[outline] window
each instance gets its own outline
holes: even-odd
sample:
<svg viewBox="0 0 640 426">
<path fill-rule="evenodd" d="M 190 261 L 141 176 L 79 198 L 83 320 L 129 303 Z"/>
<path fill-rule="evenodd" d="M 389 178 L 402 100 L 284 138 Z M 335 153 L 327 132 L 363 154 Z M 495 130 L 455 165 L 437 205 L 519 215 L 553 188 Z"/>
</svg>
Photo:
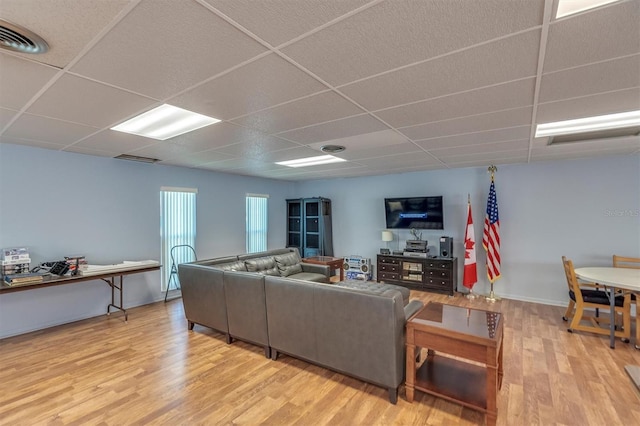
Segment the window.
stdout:
<svg viewBox="0 0 640 426">
<path fill-rule="evenodd" d="M 247 194 L 246 199 L 246 253 L 253 253 L 267 250 L 267 238 L 268 222 L 267 207 L 268 195 L 258 194 Z"/>
<path fill-rule="evenodd" d="M 161 216 L 161 253 L 162 271 L 161 290 L 166 291 L 170 278 L 172 281 L 170 289 L 178 288 L 178 276 L 171 278 L 172 265 L 171 250 L 174 246 L 187 245 L 195 249 L 196 229 L 196 199 L 197 189 L 191 188 L 180 188 L 162 187 L 160 192 Z M 194 252 L 192 250 L 176 249 L 174 255 L 176 266 L 181 263 L 193 261 Z"/>
</svg>

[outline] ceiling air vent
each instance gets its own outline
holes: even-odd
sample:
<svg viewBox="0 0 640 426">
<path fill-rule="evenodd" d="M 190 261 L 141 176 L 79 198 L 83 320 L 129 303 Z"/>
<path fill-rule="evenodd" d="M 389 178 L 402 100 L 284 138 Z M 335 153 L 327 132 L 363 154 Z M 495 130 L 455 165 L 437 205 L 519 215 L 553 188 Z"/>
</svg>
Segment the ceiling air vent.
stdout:
<svg viewBox="0 0 640 426">
<path fill-rule="evenodd" d="M 620 138 L 640 135 L 640 126 L 636 126 L 627 128 L 611 129 L 588 132 L 572 134 L 553 136 L 549 137 L 548 145 L 556 145 L 575 142 L 584 142 L 594 140 L 600 140 Z"/>
<path fill-rule="evenodd" d="M 321 152 L 332 153 L 336 153 L 344 151 L 346 149 L 344 146 L 338 145 L 325 145 L 320 147 Z"/>
<path fill-rule="evenodd" d="M 123 154 L 122 154 L 118 156 L 113 158 L 139 162 L 148 163 L 155 163 L 161 160 L 153 158 L 139 156 Z"/>
<path fill-rule="evenodd" d="M 49 47 L 45 40 L 36 34 L 20 26 L 1 19 L 0 20 L 0 48 L 22 53 L 39 54 L 47 52 Z"/>
</svg>

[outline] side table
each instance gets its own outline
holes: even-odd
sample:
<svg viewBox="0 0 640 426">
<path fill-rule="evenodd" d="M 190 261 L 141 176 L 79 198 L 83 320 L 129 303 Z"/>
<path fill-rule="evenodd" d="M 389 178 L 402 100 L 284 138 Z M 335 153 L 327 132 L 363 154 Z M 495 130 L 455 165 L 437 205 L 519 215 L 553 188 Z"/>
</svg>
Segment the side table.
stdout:
<svg viewBox="0 0 640 426">
<path fill-rule="evenodd" d="M 430 302 L 407 322 L 406 350 L 406 397 L 409 402 L 413 402 L 415 389 L 428 393 L 485 413 L 486 425 L 495 425 L 497 418 L 497 393 L 502 384 L 503 370 L 503 317 L 501 313 Z M 428 348 L 428 354 L 422 366 L 417 370 L 415 352 L 416 347 Z M 459 358 L 485 364 L 482 366 L 463 361 Z M 440 352 L 458 357 L 458 359 L 438 354 Z"/>
<path fill-rule="evenodd" d="M 315 256 L 311 257 L 303 258 L 302 261 L 306 263 L 326 265 L 330 267 L 332 271 L 339 269 L 339 273 L 340 281 L 344 281 L 344 272 L 343 265 L 344 259 L 342 258 L 327 256 Z"/>
</svg>

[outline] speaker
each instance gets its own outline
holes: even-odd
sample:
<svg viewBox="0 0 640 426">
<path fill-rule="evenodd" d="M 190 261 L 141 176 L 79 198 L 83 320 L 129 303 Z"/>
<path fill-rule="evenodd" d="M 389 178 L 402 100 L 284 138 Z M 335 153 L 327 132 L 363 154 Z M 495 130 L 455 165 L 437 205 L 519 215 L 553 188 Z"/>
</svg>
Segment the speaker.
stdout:
<svg viewBox="0 0 640 426">
<path fill-rule="evenodd" d="M 442 236 L 440 239 L 440 247 L 439 256 L 442 257 L 447 258 L 451 258 L 453 254 L 453 250 L 452 237 Z"/>
<path fill-rule="evenodd" d="M 359 271 L 364 274 L 370 274 L 371 268 L 371 260 L 368 258 L 364 258 L 360 260 Z"/>
</svg>

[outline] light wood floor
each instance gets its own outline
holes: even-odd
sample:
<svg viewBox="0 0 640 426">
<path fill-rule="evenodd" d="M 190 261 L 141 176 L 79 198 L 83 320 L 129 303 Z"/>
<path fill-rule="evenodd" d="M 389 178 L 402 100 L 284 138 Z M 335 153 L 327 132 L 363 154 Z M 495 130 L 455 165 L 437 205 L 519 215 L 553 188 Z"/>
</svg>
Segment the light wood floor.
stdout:
<svg viewBox="0 0 640 426">
<path fill-rule="evenodd" d="M 200 326 L 188 332 L 180 299 L 166 303 L 158 303 L 129 310 L 129 323 L 124 323 L 121 314 L 99 317 L 7 339 L 0 340 L 0 425 L 60 424 L 93 425 L 163 424 L 174 425 L 208 424 L 391 425 L 399 424 L 460 425 L 484 424 L 481 413 L 417 392 L 415 403 L 409 404 L 401 387 L 398 405 L 388 403 L 386 390 L 286 356 L 274 361 L 265 359 L 262 348 L 239 342 L 227 346 L 222 335 Z M 498 402 L 498 425 L 633 425 L 640 419 L 640 400 L 624 370 L 626 364 L 640 365 L 640 352 L 618 340 L 615 351 L 608 348 L 608 338 L 584 333 L 569 334 L 561 317 L 565 308 L 505 300 L 492 304 L 482 300 L 472 302 L 460 296 L 454 298 L 426 293 L 412 292 L 412 297 L 501 310 L 505 316 L 505 375 Z"/>
</svg>

